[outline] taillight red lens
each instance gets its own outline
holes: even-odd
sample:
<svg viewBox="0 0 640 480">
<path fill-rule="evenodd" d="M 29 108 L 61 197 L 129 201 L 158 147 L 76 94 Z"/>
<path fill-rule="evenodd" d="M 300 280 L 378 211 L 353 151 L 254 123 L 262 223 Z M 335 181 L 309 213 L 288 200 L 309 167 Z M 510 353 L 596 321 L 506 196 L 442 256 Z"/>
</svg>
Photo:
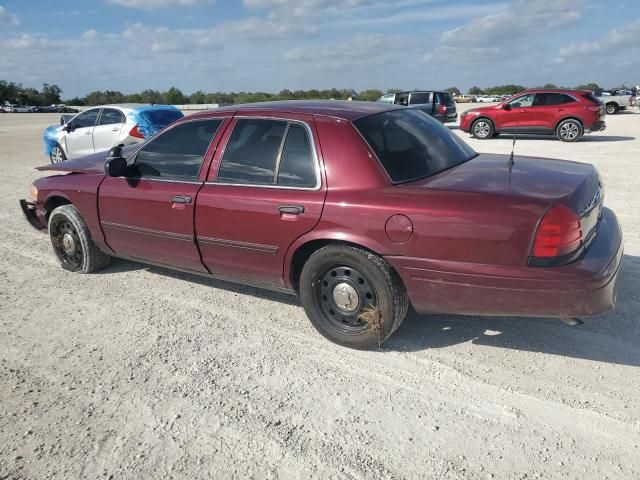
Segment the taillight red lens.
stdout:
<svg viewBox="0 0 640 480">
<path fill-rule="evenodd" d="M 598 112 L 600 110 L 600 106 L 596 106 L 598 105 L 594 106 L 590 106 L 584 107 L 588 110 L 594 112 Z"/>
<path fill-rule="evenodd" d="M 144 134 L 139 130 L 138 125 L 136 125 L 130 130 L 129 135 L 134 137 L 143 139 L 144 138 Z"/>
<path fill-rule="evenodd" d="M 447 113 L 447 109 L 446 105 L 440 105 L 439 108 L 439 112 L 440 114 L 444 114 Z"/>
<path fill-rule="evenodd" d="M 532 257 L 559 257 L 570 254 L 578 249 L 582 243 L 582 231 L 580 221 L 576 213 L 563 205 L 557 204 L 548 211 L 541 220 L 535 235 L 532 251 Z"/>
</svg>

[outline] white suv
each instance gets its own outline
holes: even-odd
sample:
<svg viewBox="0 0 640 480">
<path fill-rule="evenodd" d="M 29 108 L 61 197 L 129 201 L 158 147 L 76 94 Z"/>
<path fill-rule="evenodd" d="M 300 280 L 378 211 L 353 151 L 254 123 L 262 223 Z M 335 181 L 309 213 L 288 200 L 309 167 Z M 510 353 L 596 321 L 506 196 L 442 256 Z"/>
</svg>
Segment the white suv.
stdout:
<svg viewBox="0 0 640 480">
<path fill-rule="evenodd" d="M 169 124 L 183 116 L 182 112 L 173 106 L 161 105 L 137 105 L 109 105 L 94 107 L 73 116 L 64 114 L 61 118 L 61 126 L 49 126 L 44 133 L 45 151 L 49 156 L 52 163 L 57 163 L 69 159 L 73 159 L 103 151 L 108 150 L 115 145 L 121 144 L 126 145 L 143 142 Z"/>
</svg>

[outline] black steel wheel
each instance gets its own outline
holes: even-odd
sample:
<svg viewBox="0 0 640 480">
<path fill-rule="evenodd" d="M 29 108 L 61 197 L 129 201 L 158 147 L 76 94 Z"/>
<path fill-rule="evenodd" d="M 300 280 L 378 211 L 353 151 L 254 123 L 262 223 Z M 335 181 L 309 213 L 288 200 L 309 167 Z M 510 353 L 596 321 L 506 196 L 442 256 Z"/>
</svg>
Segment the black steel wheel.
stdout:
<svg viewBox="0 0 640 480">
<path fill-rule="evenodd" d="M 71 205 L 63 205 L 53 210 L 49 217 L 48 229 L 54 251 L 61 264 L 62 268 L 73 272 L 92 273 L 104 267 L 109 263 L 110 257 L 99 249 L 92 240 L 88 227 L 75 206 Z"/>
<path fill-rule="evenodd" d="M 358 349 L 367 349 L 380 346 L 400 325 L 406 316 L 408 305 L 408 299 L 405 288 L 401 280 L 385 260 L 370 252 L 348 245 L 335 244 L 324 247 L 313 253 L 303 266 L 299 283 L 299 292 L 301 301 L 312 324 L 322 335 L 337 344 Z"/>
</svg>

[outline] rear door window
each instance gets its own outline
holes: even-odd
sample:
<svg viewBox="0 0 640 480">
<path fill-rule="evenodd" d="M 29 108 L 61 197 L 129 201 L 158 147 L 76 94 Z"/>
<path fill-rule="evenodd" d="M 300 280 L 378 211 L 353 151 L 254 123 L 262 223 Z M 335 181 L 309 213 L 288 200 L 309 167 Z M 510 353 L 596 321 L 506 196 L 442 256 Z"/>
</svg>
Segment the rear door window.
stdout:
<svg viewBox="0 0 640 480">
<path fill-rule="evenodd" d="M 239 119 L 236 124 L 226 147 L 219 170 L 217 181 L 221 183 L 252 185 L 267 185 L 303 188 L 314 188 L 317 182 L 316 165 L 311 142 L 307 129 L 301 124 L 284 120 L 248 119 Z"/>
<path fill-rule="evenodd" d="M 533 106 L 547 106 L 560 105 L 572 102 L 573 98 L 567 95 L 560 93 L 537 93 L 533 102 Z"/>
<path fill-rule="evenodd" d="M 411 105 L 422 104 L 427 104 L 431 102 L 430 98 L 431 94 L 428 92 L 418 92 L 416 93 L 412 93 L 410 96 L 410 103 Z"/>
<path fill-rule="evenodd" d="M 186 122 L 175 126 L 149 141 L 136 155 L 132 169 L 134 178 L 153 178 L 192 181 L 196 181 L 205 155 L 208 148 L 223 120 L 219 119 Z"/>
<path fill-rule="evenodd" d="M 125 118 L 124 114 L 120 111 L 116 109 L 104 108 L 100 117 L 99 125 L 105 125 L 125 123 Z"/>
</svg>

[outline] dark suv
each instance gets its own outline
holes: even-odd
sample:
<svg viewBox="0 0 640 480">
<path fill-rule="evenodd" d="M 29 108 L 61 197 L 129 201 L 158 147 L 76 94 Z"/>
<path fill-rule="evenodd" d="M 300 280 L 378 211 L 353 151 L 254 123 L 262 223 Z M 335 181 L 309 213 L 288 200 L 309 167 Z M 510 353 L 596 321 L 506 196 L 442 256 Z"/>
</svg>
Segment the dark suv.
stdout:
<svg viewBox="0 0 640 480">
<path fill-rule="evenodd" d="M 379 102 L 402 105 L 421 110 L 443 123 L 455 122 L 457 118 L 457 112 L 455 103 L 451 94 L 446 91 L 408 91 L 389 94 L 384 95 L 377 100 Z"/>
<path fill-rule="evenodd" d="M 474 137 L 481 139 L 491 138 L 501 133 L 548 134 L 553 135 L 565 142 L 577 141 L 586 132 L 605 130 L 605 108 L 602 102 L 589 91 L 573 90 L 526 90 L 496 105 L 467 110 L 460 115 L 460 127 L 463 131 L 471 133 Z"/>
</svg>

